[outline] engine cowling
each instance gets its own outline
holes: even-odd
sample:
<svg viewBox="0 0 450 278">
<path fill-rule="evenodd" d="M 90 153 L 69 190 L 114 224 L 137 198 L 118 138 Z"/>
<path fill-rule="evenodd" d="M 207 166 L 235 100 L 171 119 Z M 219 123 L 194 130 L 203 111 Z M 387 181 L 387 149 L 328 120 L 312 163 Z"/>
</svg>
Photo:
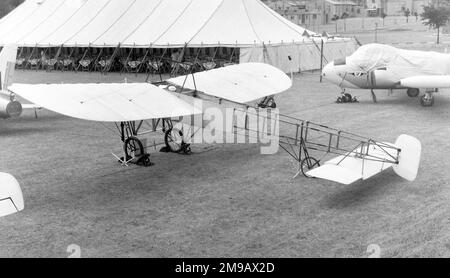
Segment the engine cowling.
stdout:
<svg viewBox="0 0 450 278">
<path fill-rule="evenodd" d="M 370 73 L 370 80 L 371 86 L 376 88 L 379 89 L 390 89 L 399 88 L 400 86 L 399 81 L 392 73 L 387 70 L 383 69 L 382 70 L 378 69 L 379 70 L 375 70 Z"/>
<path fill-rule="evenodd" d="M 0 118 L 5 119 L 11 118 L 18 117 L 22 114 L 23 109 L 21 103 L 17 101 L 12 101 L 1 96 L 0 97 Z"/>
</svg>

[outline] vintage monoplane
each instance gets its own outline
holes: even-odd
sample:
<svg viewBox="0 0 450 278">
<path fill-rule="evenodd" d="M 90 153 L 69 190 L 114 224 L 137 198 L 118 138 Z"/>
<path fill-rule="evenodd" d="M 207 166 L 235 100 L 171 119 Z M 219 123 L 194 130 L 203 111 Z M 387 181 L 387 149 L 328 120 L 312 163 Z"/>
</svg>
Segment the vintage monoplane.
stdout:
<svg viewBox="0 0 450 278">
<path fill-rule="evenodd" d="M 145 137 L 152 132 L 162 131 L 164 135 L 164 144 L 167 151 L 179 153 L 189 153 L 191 141 L 194 135 L 209 127 L 212 118 L 205 116 L 211 108 L 222 110 L 224 115 L 231 109 L 233 113 L 230 121 L 224 120 L 224 127 L 213 127 L 217 131 L 247 136 L 263 133 L 268 136 L 276 136 L 280 145 L 295 159 L 299 166 L 299 174 L 303 173 L 307 177 L 321 178 L 344 184 L 348 184 L 367 179 L 393 166 L 395 173 L 412 182 L 416 178 L 420 162 L 421 144 L 417 139 L 406 135 L 401 135 L 395 144 L 385 143 L 279 114 L 272 116 L 268 114 L 267 101 L 273 102 L 272 96 L 288 90 L 292 85 L 291 79 L 277 68 L 266 64 L 254 63 L 246 63 L 190 74 L 155 83 L 87 84 L 13 84 L 9 90 L 32 102 L 49 110 L 68 116 L 84 120 L 115 123 L 123 145 L 124 156 L 120 157 L 114 154 L 123 165 L 133 163 L 147 166 L 151 165 L 148 150 L 158 145 Z M 330 155 L 338 155 L 338 157 L 321 165 L 323 159 Z M 259 119 L 258 126 L 249 124 L 251 118 Z M 321 159 L 313 158 L 312 153 L 321 155 Z M 260 104 L 254 107 L 251 103 L 256 101 Z M 281 135 L 275 130 L 282 130 Z M 268 125 L 263 128 L 259 125 Z"/>
<path fill-rule="evenodd" d="M 326 80 L 341 87 L 343 96 L 339 97 L 338 102 L 348 102 L 352 101 L 352 96 L 344 91 L 347 88 L 360 89 L 367 89 L 371 90 L 374 102 L 378 102 L 374 90 L 383 89 L 393 90 L 400 89 L 406 89 L 409 97 L 418 97 L 422 88 L 425 93 L 420 99 L 422 106 L 428 107 L 433 106 L 435 101 L 434 94 L 439 89 L 450 88 L 450 55 L 446 54 L 429 51 L 418 51 L 399 49 L 391 46 L 379 44 L 367 44 L 359 48 L 355 53 L 348 57 L 335 60 L 324 67 L 322 74 Z"/>
</svg>

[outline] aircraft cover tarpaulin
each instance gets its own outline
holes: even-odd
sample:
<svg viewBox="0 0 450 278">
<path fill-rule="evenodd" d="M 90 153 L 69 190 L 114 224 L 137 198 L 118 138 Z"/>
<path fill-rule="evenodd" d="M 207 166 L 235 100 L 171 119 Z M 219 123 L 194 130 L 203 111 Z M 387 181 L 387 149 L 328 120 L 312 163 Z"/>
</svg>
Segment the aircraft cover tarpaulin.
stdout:
<svg viewBox="0 0 450 278">
<path fill-rule="evenodd" d="M 27 0 L 0 21 L 0 45 L 12 43 L 30 47 L 66 46 L 116 47 L 120 43 L 122 47 L 185 47 L 208 47 L 217 46 L 246 47 L 255 45 L 275 45 L 303 41 L 305 29 L 287 20 L 258 0 Z"/>
<path fill-rule="evenodd" d="M 351 56 L 346 59 L 347 66 L 353 66 L 355 70 L 368 72 L 377 69 L 384 68 L 396 75 L 394 79 L 398 80 L 408 76 L 431 75 L 448 75 L 450 72 L 450 58 L 448 54 L 446 54 L 435 52 L 428 52 L 399 49 L 391 46 L 378 44 L 369 44 L 361 47 Z"/>
</svg>

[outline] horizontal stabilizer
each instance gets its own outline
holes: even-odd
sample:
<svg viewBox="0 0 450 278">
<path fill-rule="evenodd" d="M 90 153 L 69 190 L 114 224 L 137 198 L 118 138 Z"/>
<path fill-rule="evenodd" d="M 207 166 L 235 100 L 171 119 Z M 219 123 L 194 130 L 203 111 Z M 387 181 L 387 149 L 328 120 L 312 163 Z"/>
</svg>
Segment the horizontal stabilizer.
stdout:
<svg viewBox="0 0 450 278">
<path fill-rule="evenodd" d="M 199 114 L 203 113 L 194 106 L 164 90 L 148 83 L 122 83 L 118 84 L 51 84 L 47 85 L 43 84 L 38 85 L 18 84 L 14 84 L 8 88 L 13 92 L 38 106 L 67 116 L 85 120 L 105 122 L 122 122 L 177 117 Z"/>
<path fill-rule="evenodd" d="M 400 82 L 401 86 L 411 88 L 425 89 L 440 88 L 450 88 L 450 75 L 438 75 L 433 76 L 429 75 L 431 76 L 416 76 L 403 79 Z"/>
<path fill-rule="evenodd" d="M 327 162 L 323 166 L 306 173 L 309 175 L 347 185 L 362 179 L 363 181 L 373 177 L 382 172 L 392 167 L 395 159 L 397 157 L 398 151 L 397 147 L 386 143 L 381 143 L 379 144 L 373 144 L 355 149 L 354 151 L 345 155 L 337 157 Z"/>
<path fill-rule="evenodd" d="M 245 64 L 234 65 L 197 73 L 190 75 L 173 78 L 166 81 L 179 86 L 186 88 L 199 91 L 209 95 L 234 102 L 245 104 L 251 102 L 261 99 L 265 97 L 281 93 L 292 87 L 292 80 L 282 71 L 270 65 L 261 63 L 243 63 Z"/>
<path fill-rule="evenodd" d="M 22 104 L 23 111 L 24 110 L 29 110 L 40 109 L 43 107 L 40 107 L 34 104 Z"/>
<path fill-rule="evenodd" d="M 341 166 L 330 164 L 326 164 L 318 168 L 312 170 L 307 173 L 307 175 L 313 177 L 327 180 L 335 182 L 346 185 L 349 185 L 363 178 L 360 172 L 354 171 Z"/>
</svg>

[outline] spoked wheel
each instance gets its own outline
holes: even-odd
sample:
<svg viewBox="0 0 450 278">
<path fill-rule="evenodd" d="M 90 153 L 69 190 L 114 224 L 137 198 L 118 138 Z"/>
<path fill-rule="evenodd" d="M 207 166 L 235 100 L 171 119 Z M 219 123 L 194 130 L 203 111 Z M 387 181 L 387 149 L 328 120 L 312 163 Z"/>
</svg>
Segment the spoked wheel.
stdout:
<svg viewBox="0 0 450 278">
<path fill-rule="evenodd" d="M 277 108 L 277 105 L 275 101 L 274 97 L 266 97 L 259 105 L 259 107 L 264 109 L 268 108 L 275 109 Z"/>
<path fill-rule="evenodd" d="M 145 154 L 145 150 L 142 143 L 138 138 L 134 137 L 127 138 L 124 144 L 124 149 L 127 160 L 133 159 L 137 157 L 139 157 Z"/>
<path fill-rule="evenodd" d="M 420 101 L 422 106 L 425 107 L 430 107 L 434 105 L 435 100 L 433 96 L 425 95 L 421 98 L 421 100 Z"/>
<path fill-rule="evenodd" d="M 307 175 L 307 171 L 308 172 L 316 168 L 320 167 L 320 162 L 316 159 L 312 157 L 309 157 L 302 160 L 301 165 L 301 170 L 303 175 L 308 178 L 311 178 L 311 176 Z"/>
<path fill-rule="evenodd" d="M 265 106 L 266 104 L 266 108 L 269 108 L 276 109 L 277 105 L 274 98 L 273 97 L 269 97 L 271 98 L 267 99 Z"/>
<path fill-rule="evenodd" d="M 178 153 L 182 152 L 189 153 L 190 151 L 190 147 L 184 141 L 184 135 L 182 131 L 173 127 L 166 132 L 165 137 L 165 143 L 170 152 Z"/>
</svg>

